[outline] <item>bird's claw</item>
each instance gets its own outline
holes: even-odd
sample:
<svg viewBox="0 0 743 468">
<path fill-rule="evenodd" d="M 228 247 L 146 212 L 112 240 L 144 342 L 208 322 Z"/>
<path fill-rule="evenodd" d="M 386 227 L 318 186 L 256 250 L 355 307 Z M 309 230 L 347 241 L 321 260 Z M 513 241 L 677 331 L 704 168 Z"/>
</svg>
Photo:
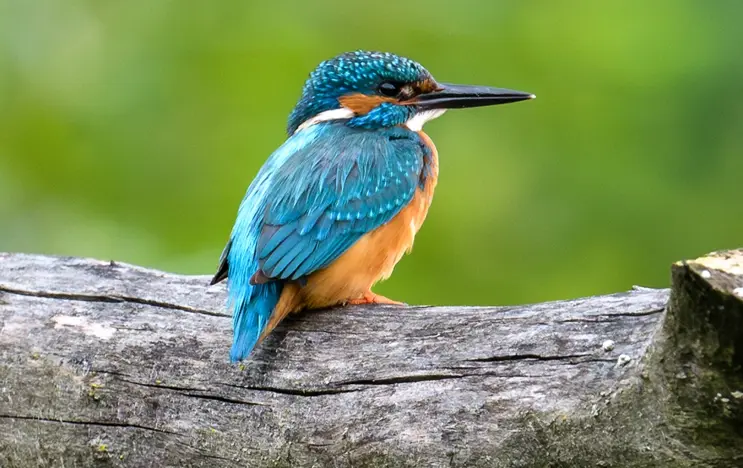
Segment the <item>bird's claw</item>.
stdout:
<svg viewBox="0 0 743 468">
<path fill-rule="evenodd" d="M 376 294 L 370 291 L 365 293 L 361 298 L 353 299 L 347 302 L 350 305 L 376 304 L 395 305 L 399 305 L 397 306 L 405 305 L 405 303 L 393 300 L 381 295 Z"/>
</svg>

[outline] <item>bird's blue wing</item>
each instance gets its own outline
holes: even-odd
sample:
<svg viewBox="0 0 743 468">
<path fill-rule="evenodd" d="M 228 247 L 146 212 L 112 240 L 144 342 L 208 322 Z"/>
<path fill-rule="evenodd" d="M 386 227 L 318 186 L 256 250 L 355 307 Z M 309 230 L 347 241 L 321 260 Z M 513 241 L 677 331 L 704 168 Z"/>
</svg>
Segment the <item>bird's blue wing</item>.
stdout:
<svg viewBox="0 0 743 468">
<path fill-rule="evenodd" d="M 372 131 L 349 128 L 341 123 L 327 125 L 314 143 L 303 148 L 290 157 L 274 174 L 256 250 L 261 275 L 266 279 L 296 280 L 327 266 L 347 250 L 362 236 L 389 221 L 410 202 L 425 176 L 424 169 L 426 158 L 430 153 L 417 134 L 404 128 Z"/>
</svg>

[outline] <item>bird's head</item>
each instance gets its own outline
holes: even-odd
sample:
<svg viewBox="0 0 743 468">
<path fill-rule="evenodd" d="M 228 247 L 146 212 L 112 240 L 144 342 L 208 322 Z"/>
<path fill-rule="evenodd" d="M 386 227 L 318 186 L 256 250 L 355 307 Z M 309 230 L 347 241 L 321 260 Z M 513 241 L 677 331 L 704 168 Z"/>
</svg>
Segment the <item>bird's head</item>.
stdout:
<svg viewBox="0 0 743 468">
<path fill-rule="evenodd" d="M 305 84 L 301 98 L 289 118 L 288 132 L 291 136 L 298 129 L 326 120 L 348 120 L 348 125 L 370 129 L 406 125 L 413 130 L 420 130 L 425 122 L 441 115 L 448 109 L 484 106 L 514 102 L 534 98 L 532 94 L 508 89 L 438 83 L 424 67 L 409 59 L 388 53 L 358 51 L 343 54 L 321 63 L 311 74 Z"/>
</svg>

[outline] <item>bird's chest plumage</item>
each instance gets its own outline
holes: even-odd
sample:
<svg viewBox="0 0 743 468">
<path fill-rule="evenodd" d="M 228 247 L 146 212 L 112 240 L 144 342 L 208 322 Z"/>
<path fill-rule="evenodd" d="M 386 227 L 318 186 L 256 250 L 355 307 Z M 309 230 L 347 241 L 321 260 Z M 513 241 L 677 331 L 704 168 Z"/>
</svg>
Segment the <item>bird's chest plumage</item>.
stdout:
<svg viewBox="0 0 743 468">
<path fill-rule="evenodd" d="M 428 148 L 428 152 L 424 157 L 424 162 L 420 187 L 417 191 L 411 203 L 406 209 L 410 210 L 414 227 L 413 238 L 422 225 L 428 212 L 433 196 L 438 177 L 439 170 L 437 149 L 428 135 L 421 131 L 418 133 L 424 145 Z M 413 237 L 410 240 L 410 248 L 412 248 Z M 398 217 L 404 214 L 405 210 L 403 210 Z"/>
<path fill-rule="evenodd" d="M 388 278 L 403 255 L 412 249 L 415 236 L 426 218 L 432 199 L 438 176 L 438 157 L 436 148 L 430 138 L 424 132 L 417 132 L 428 149 L 424 157 L 420 183 L 410 203 L 388 222 L 363 236 L 347 251 L 328 267 L 315 273 L 309 277 L 305 286 L 301 288 L 302 302 L 307 308 L 325 307 L 355 299 L 370 289 L 373 284 L 382 279 Z"/>
<path fill-rule="evenodd" d="M 438 157 L 436 148 L 431 139 L 421 131 L 419 135 L 429 151 L 424 157 L 424 162 L 419 187 L 410 203 L 396 216 L 389 222 L 369 234 L 375 235 L 375 250 L 379 263 L 383 264 L 381 279 L 385 279 L 389 277 L 395 265 L 405 252 L 409 252 L 412 248 L 415 236 L 422 225 L 426 217 L 431 204 L 438 176 Z"/>
</svg>

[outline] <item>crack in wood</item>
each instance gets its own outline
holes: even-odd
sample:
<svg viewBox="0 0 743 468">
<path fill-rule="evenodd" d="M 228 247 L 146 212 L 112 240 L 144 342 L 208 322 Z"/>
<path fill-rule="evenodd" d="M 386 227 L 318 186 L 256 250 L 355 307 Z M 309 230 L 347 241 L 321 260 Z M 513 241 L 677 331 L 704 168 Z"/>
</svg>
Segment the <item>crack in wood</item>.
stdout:
<svg viewBox="0 0 743 468">
<path fill-rule="evenodd" d="M 113 303 L 128 303 L 152 306 L 164 309 L 181 311 L 191 313 L 219 317 L 231 317 L 231 315 L 225 312 L 218 312 L 181 305 L 141 298 L 131 296 L 115 295 L 98 295 L 74 293 L 63 293 L 43 291 L 32 291 L 10 288 L 6 286 L 0 285 L 0 292 L 33 297 L 75 301 Z"/>
<path fill-rule="evenodd" d="M 313 397 L 329 395 L 335 395 L 339 394 L 360 392 L 364 389 L 334 389 L 330 388 L 322 389 L 294 389 L 265 386 L 243 385 L 234 384 L 223 382 L 214 382 L 221 385 L 249 390 L 270 392 L 279 394 L 306 397 Z"/>
<path fill-rule="evenodd" d="M 592 355 L 586 353 L 578 354 L 573 354 L 559 355 L 545 356 L 537 354 L 531 354 L 527 353 L 525 354 L 500 355 L 482 358 L 478 358 L 466 359 L 467 362 L 498 362 L 517 361 L 526 360 L 549 361 L 553 361 L 566 360 L 590 356 Z"/>
<path fill-rule="evenodd" d="M 563 319 L 559 319 L 554 322 L 559 323 L 615 323 L 624 318 L 631 318 L 656 315 L 664 312 L 666 308 L 657 308 L 635 312 L 622 312 L 603 314 L 592 315 L 584 317 L 574 317 Z"/>
<path fill-rule="evenodd" d="M 243 400 L 236 399 L 205 393 L 182 393 L 183 396 L 208 400 L 218 401 L 221 402 L 235 404 L 251 406 L 273 406 L 265 403 L 254 402 Z"/>
<path fill-rule="evenodd" d="M 211 394 L 208 389 L 202 388 L 185 387 L 163 384 L 153 384 L 133 381 L 131 380 L 119 378 L 118 380 L 126 383 L 151 388 L 175 391 L 182 395 L 187 397 L 203 399 L 250 406 L 272 406 L 265 403 L 254 402 L 250 401 L 237 399 Z"/>
<path fill-rule="evenodd" d="M 180 391 L 191 392 L 205 392 L 209 390 L 203 388 L 183 387 L 171 385 L 160 383 L 151 383 L 141 382 L 125 379 L 120 377 L 118 380 L 129 384 L 151 388 L 156 388 L 166 390 Z"/>
<path fill-rule="evenodd" d="M 619 312 L 608 314 L 600 314 L 597 316 L 604 317 L 634 317 L 647 316 L 659 314 L 665 311 L 665 307 L 660 307 L 662 308 L 657 308 L 635 312 Z"/>
<path fill-rule="evenodd" d="M 70 420 L 68 419 L 57 419 L 20 415 L 0 414 L 0 419 L 9 419 L 24 420 L 66 424 L 92 426 L 129 428 L 137 429 L 172 435 L 181 436 L 182 434 L 172 431 L 136 424 L 119 422 L 103 421 Z"/>
<path fill-rule="evenodd" d="M 392 377 L 365 379 L 354 379 L 337 382 L 338 385 L 390 385 L 421 382 L 463 378 L 464 377 L 468 377 L 468 375 L 458 374 L 415 374 L 411 375 L 405 375 Z"/>
</svg>

